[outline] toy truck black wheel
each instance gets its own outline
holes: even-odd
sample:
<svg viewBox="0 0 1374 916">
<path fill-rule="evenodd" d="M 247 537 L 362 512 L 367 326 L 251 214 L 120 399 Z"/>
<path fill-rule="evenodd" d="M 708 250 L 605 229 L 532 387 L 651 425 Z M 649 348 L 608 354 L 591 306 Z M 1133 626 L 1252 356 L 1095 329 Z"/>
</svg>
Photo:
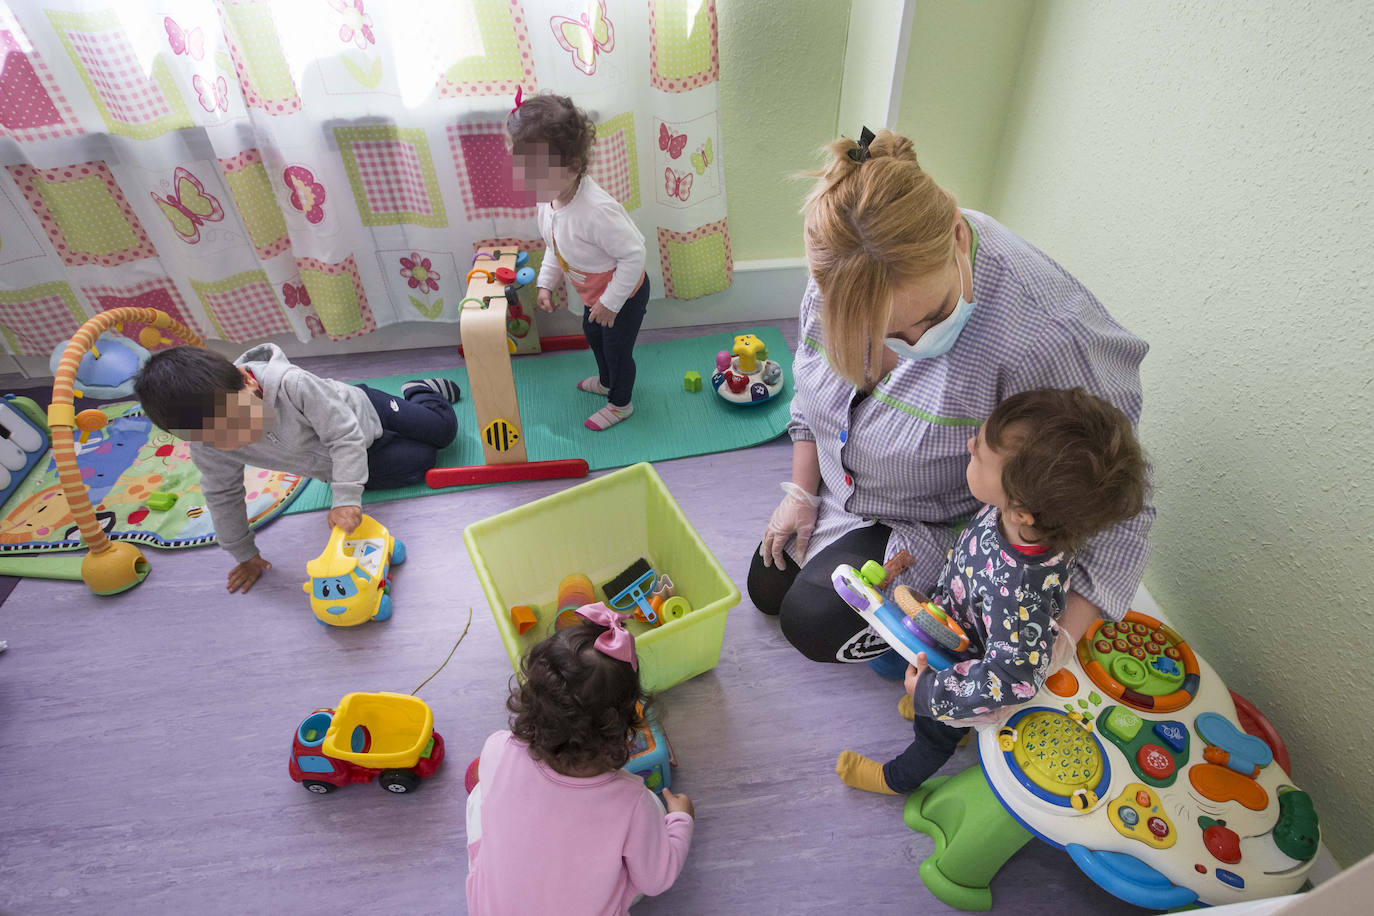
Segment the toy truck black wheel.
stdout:
<svg viewBox="0 0 1374 916">
<path fill-rule="evenodd" d="M 316 780 L 306 780 L 301 783 L 308 791 L 317 794 L 326 794 L 333 791 L 337 787 L 329 783 Z"/>
<path fill-rule="evenodd" d="M 397 794 L 403 794 L 415 791 L 419 784 L 419 777 L 409 770 L 386 770 L 380 775 L 379 784 L 386 791 Z"/>
</svg>

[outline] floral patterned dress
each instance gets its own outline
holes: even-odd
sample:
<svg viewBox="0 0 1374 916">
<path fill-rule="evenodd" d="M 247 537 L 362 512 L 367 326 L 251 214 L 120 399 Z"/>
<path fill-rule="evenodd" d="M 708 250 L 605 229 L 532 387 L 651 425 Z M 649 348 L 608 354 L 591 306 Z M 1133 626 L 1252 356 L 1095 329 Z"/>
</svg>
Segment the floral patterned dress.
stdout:
<svg viewBox="0 0 1374 916">
<path fill-rule="evenodd" d="M 1047 673 L 1064 603 L 1071 555 L 1061 552 L 1033 556 L 1021 553 L 1001 533 L 998 522 L 1000 512 L 987 505 L 962 532 L 948 557 L 933 599 L 963 627 L 970 640 L 968 653 L 973 656 L 943 671 L 927 669 L 917 681 L 913 699 L 916 713 L 943 720 L 964 720 L 1027 701 L 1038 692 Z"/>
</svg>

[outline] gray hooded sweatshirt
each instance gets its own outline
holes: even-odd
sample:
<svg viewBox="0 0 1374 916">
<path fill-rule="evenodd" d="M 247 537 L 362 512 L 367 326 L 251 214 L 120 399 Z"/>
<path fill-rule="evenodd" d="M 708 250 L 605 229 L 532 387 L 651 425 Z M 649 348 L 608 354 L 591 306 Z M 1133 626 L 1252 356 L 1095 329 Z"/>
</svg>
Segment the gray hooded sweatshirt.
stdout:
<svg viewBox="0 0 1374 916">
<path fill-rule="evenodd" d="M 202 490 L 216 529 L 217 540 L 240 564 L 258 554 L 247 516 L 243 472 L 247 465 L 330 481 L 333 506 L 359 506 L 368 475 L 367 448 L 383 433 L 380 421 L 365 393 L 357 387 L 337 380 L 321 378 L 291 363 L 276 344 L 262 344 L 247 351 L 234 362 L 252 372 L 262 387 L 264 404 L 270 406 L 267 429 L 260 440 L 234 450 L 221 450 L 204 443 L 189 443 L 190 454 L 201 475 Z"/>
</svg>

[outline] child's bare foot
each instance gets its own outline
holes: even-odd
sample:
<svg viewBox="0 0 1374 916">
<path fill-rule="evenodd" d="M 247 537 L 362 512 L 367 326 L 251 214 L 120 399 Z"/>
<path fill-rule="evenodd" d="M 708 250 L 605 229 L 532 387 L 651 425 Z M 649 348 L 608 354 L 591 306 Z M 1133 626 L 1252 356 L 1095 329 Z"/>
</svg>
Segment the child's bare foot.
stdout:
<svg viewBox="0 0 1374 916">
<path fill-rule="evenodd" d="M 844 783 L 852 787 L 879 794 L 896 795 L 888 786 L 883 775 L 882 765 L 871 759 L 850 750 L 843 750 L 837 760 L 836 771 Z"/>
</svg>

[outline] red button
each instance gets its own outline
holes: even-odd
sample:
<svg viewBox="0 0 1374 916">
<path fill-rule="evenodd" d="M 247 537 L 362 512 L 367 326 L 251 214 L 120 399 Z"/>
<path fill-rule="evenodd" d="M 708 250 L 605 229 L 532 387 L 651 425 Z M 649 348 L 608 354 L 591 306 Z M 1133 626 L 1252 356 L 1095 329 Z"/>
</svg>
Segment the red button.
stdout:
<svg viewBox="0 0 1374 916">
<path fill-rule="evenodd" d="M 1215 824 L 1203 830 L 1203 838 L 1204 844 L 1208 850 L 1217 860 L 1227 864 L 1235 864 L 1241 861 L 1241 854 L 1238 834 L 1230 828 Z"/>
<path fill-rule="evenodd" d="M 1155 744 L 1145 744 L 1138 751 L 1136 755 L 1136 761 L 1141 771 L 1152 778 L 1159 780 L 1167 779 L 1174 771 L 1175 766 L 1172 757 L 1161 747 Z"/>
<path fill-rule="evenodd" d="M 1168 824 L 1161 817 L 1150 817 L 1147 822 L 1147 826 L 1153 835 L 1161 839 L 1167 836 L 1169 832 Z"/>
<path fill-rule="evenodd" d="M 846 486 L 852 486 L 852 479 L 850 475 L 846 474 L 844 477 L 844 482 Z"/>
</svg>

